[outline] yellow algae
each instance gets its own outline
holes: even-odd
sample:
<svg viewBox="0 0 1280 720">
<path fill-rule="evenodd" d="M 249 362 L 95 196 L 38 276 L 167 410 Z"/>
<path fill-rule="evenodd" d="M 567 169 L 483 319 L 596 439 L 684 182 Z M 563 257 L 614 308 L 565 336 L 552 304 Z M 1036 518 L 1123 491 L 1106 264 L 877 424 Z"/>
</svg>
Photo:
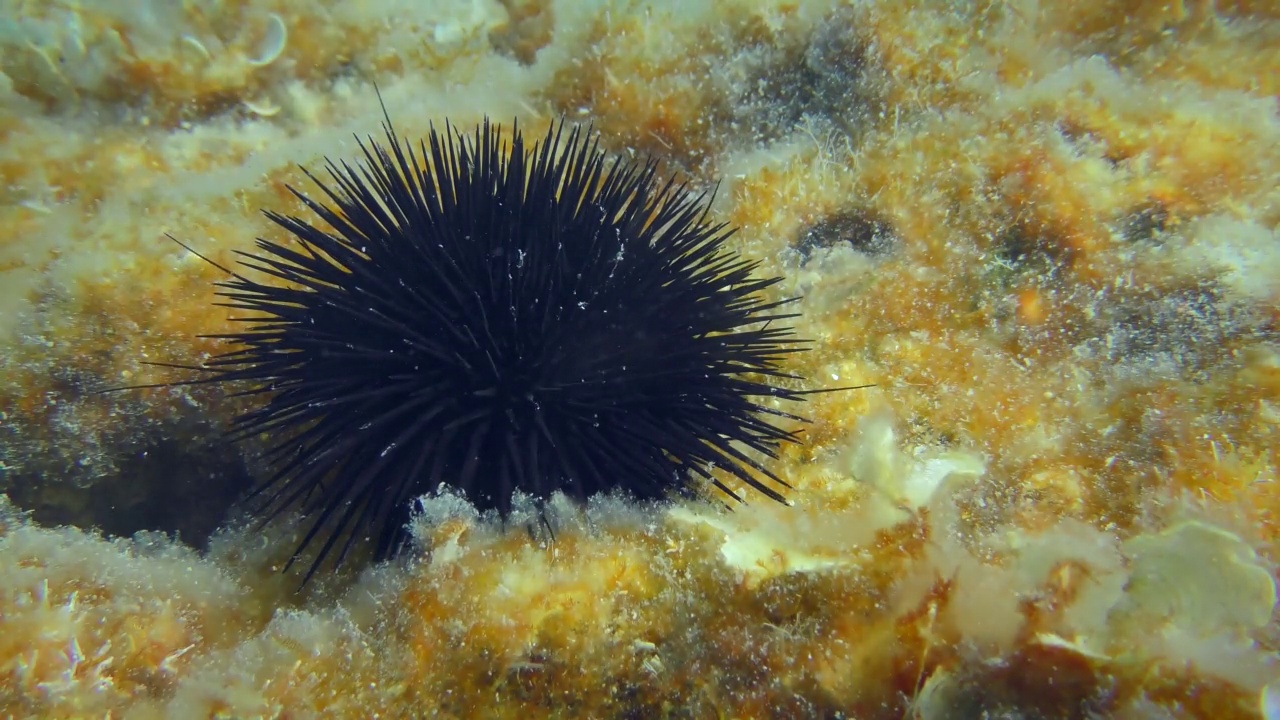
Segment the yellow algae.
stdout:
<svg viewBox="0 0 1280 720">
<path fill-rule="evenodd" d="M 1270 621 L 1276 602 L 1276 586 L 1270 572 L 1258 564 L 1257 554 L 1239 538 L 1224 530 L 1198 522 L 1185 522 L 1153 536 L 1139 536 L 1126 541 L 1126 552 L 1133 558 L 1125 605 L 1129 613 L 1139 612 L 1161 619 L 1186 631 L 1210 635 L 1218 633 L 1239 633 L 1262 627 Z"/>
<path fill-rule="evenodd" d="M 73 530 L 46 530 L 27 525 L 7 502 L 0 506 L 5 527 L 0 532 L 0 573 L 3 577 L 3 619 L 5 630 L 0 641 L 0 677 L 6 690 L 0 694 L 0 706 L 6 714 L 41 716 L 88 715 L 101 716 L 116 712 L 141 699 L 163 696 L 194 658 L 212 649 L 234 644 L 238 635 L 251 634 L 262 621 L 242 602 L 243 594 L 232 579 L 188 549 L 172 545 L 166 540 L 104 541 Z"/>
</svg>

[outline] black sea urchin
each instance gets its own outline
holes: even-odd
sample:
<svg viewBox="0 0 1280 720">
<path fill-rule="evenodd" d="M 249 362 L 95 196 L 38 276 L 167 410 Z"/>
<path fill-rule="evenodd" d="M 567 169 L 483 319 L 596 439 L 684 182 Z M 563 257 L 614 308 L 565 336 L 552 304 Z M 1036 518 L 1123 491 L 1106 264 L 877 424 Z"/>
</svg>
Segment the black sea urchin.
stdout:
<svg viewBox="0 0 1280 720">
<path fill-rule="evenodd" d="M 377 559 L 387 558 L 398 547 L 411 499 L 445 483 L 461 489 L 476 506 L 508 515 L 515 490 L 543 500 L 556 490 L 580 499 L 613 487 L 645 499 L 709 484 L 737 499 L 723 479 L 731 476 L 775 501 L 786 484 L 756 459 L 796 436 L 765 419 L 794 417 L 756 402 L 765 396 L 797 400 L 805 393 L 770 387 L 761 376 L 789 377 L 778 364 L 802 344 L 776 322 L 791 317 L 760 293 L 780 280 L 752 277 L 756 266 L 724 248 L 732 230 L 708 220 L 708 197 L 657 175 L 655 162 L 607 162 L 593 132 L 553 126 L 542 141 L 527 144 L 513 127 L 509 151 L 500 131 L 486 122 L 471 138 L 448 126 L 415 148 L 398 137 L 388 120 L 385 145 L 368 138 L 358 167 L 327 161 L 328 183 L 308 173 L 328 201 L 292 191 L 327 227 L 267 211 L 266 216 L 293 236 L 288 244 L 258 239 L 256 252 L 243 254 L 239 264 L 269 276 L 259 283 L 233 271 L 218 291 L 226 306 L 251 313 L 242 332 L 219 336 L 237 347 L 209 361 L 204 382 L 250 382 L 246 394 L 263 396 L 263 405 L 235 419 L 237 437 L 270 433 L 273 474 L 256 489 L 264 519 L 296 506 L 309 517 L 309 530 L 297 552 L 324 538 L 308 578 L 343 537 L 339 562 L 357 538 L 371 536 Z"/>
</svg>

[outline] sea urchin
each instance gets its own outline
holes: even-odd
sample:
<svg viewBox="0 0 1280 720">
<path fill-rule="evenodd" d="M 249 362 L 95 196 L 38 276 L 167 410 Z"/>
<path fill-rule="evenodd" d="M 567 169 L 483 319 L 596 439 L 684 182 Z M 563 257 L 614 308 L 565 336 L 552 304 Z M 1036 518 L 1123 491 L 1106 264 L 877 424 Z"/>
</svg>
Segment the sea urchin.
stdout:
<svg viewBox="0 0 1280 720">
<path fill-rule="evenodd" d="M 234 438 L 269 433 L 272 473 L 254 492 L 264 521 L 289 508 L 300 508 L 310 521 L 298 553 L 323 538 L 308 578 L 342 539 L 339 562 L 358 538 L 371 538 L 377 559 L 389 557 L 400 543 L 411 499 L 445 483 L 460 489 L 479 508 L 509 514 L 514 491 L 543 500 L 557 490 L 579 499 L 619 486 L 640 499 L 711 485 L 737 499 L 731 478 L 779 502 L 785 483 L 758 460 L 797 436 L 767 418 L 798 418 L 759 403 L 769 396 L 798 401 L 804 393 L 766 385 L 764 376 L 789 377 L 779 363 L 802 345 L 780 321 L 793 316 L 761 293 L 780 279 L 753 277 L 756 264 L 739 258 L 724 247 L 733 230 L 708 220 L 709 197 L 658 176 L 655 162 L 608 161 L 593 132 L 553 125 L 541 142 L 526 143 L 513 127 L 508 148 L 500 130 L 486 122 L 470 137 L 449 126 L 413 148 L 386 121 L 386 145 L 368 138 L 357 166 L 327 162 L 328 183 L 309 173 L 327 202 L 290 189 L 327 227 L 268 211 L 266 216 L 293 236 L 287 244 L 258 239 L 255 253 L 241 253 L 240 265 L 266 276 L 261 283 L 237 271 L 218 286 L 223 305 L 250 313 L 241 332 L 216 336 L 236 346 L 208 362 L 201 383 L 250 383 L 242 394 L 263 397 L 263 404 L 235 419 Z"/>
</svg>

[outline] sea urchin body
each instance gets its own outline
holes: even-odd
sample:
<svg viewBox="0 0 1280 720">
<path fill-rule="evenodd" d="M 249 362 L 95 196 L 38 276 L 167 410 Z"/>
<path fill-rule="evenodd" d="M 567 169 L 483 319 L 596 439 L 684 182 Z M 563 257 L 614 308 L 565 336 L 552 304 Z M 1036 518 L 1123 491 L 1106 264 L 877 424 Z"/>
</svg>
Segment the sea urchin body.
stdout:
<svg viewBox="0 0 1280 720">
<path fill-rule="evenodd" d="M 553 126 L 542 141 L 527 144 L 513 128 L 509 150 L 500 131 L 486 122 L 471 138 L 448 126 L 414 148 L 386 125 L 386 143 L 362 142 L 362 164 L 327 164 L 328 183 L 310 175 L 328 201 L 294 192 L 326 227 L 270 212 L 265 214 L 293 237 L 287 245 L 260 239 L 240 265 L 266 275 L 262 283 L 236 271 L 218 289 L 227 306 L 250 312 L 242 332 L 221 336 L 236 347 L 208 363 L 206 382 L 248 382 L 247 394 L 263 397 L 262 405 L 236 419 L 238 437 L 270 432 L 273 473 L 256 490 L 265 519 L 298 506 L 311 523 L 301 548 L 324 539 L 310 572 L 341 542 L 340 560 L 357 538 L 369 536 L 380 559 L 398 547 L 410 500 L 445 483 L 461 489 L 477 507 L 508 514 L 516 490 L 541 499 L 558 490 L 578 499 L 618 486 L 643 499 L 709 484 L 736 498 L 730 478 L 779 502 L 784 483 L 758 460 L 795 435 L 768 420 L 788 415 L 760 404 L 764 396 L 798 400 L 802 393 L 769 386 L 764 376 L 786 376 L 779 363 L 801 345 L 779 321 L 791 317 L 761 293 L 779 279 L 754 277 L 755 266 L 724 248 L 732 230 L 708 220 L 708 197 L 657 175 L 655 162 L 607 161 L 592 132 Z"/>
</svg>

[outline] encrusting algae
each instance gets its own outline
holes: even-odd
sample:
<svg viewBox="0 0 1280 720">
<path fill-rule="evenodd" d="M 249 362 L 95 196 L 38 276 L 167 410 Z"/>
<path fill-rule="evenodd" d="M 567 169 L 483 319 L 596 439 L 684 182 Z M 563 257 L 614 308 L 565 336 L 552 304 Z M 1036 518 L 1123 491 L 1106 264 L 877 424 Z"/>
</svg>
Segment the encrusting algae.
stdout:
<svg viewBox="0 0 1280 720">
<path fill-rule="evenodd" d="M 4 3 L 0 18 L 0 494 L 0 717 L 406 717 L 969 718 L 973 717 L 1280 718 L 1276 580 L 1280 527 L 1276 448 L 1280 446 L 1280 10 L 1263 2 L 912 3 L 819 1 L 594 3 L 577 0 L 286 3 L 249 0 L 234 3 Z M 297 577 L 279 573 L 305 525 L 284 516 L 260 531 L 224 512 L 262 469 L 252 446 L 228 447 L 218 439 L 241 402 L 195 386 L 99 395 L 100 388 L 174 379 L 146 362 L 198 363 L 220 347 L 196 336 L 224 331 L 227 318 L 210 302 L 218 271 L 163 238 L 169 232 L 221 264 L 274 230 L 258 211 L 294 212 L 303 167 L 356 155 L 351 135 L 377 131 L 374 80 L 401 135 L 419 137 L 431 122 L 518 118 L 526 128 L 560 116 L 593 123 L 616 153 L 647 152 L 702 185 L 722 179 L 716 214 L 740 228 L 733 246 L 803 299 L 797 332 L 815 342 L 791 369 L 820 387 L 876 383 L 868 390 L 815 395 L 799 412 L 813 421 L 771 468 L 794 486 L 791 507 L 756 502 L 729 513 L 691 500 L 644 506 L 619 496 L 551 503 L 554 540 L 537 531 L 531 504 L 505 525 L 446 490 L 422 500 L 412 529 L 418 546 L 403 561 L 333 576 L 296 595 Z"/>
</svg>

